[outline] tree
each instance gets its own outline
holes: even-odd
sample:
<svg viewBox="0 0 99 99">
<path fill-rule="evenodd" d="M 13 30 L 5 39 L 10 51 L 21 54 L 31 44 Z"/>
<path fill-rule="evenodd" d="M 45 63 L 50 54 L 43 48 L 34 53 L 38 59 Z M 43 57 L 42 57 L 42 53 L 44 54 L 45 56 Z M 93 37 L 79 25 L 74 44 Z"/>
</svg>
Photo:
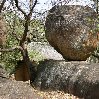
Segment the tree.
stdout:
<svg viewBox="0 0 99 99">
<path fill-rule="evenodd" d="M 18 45 L 11 48 L 0 49 L 0 52 L 14 52 L 12 51 L 16 50 L 20 51 L 23 59 L 22 59 L 25 65 L 27 66 L 30 79 L 30 81 L 33 81 L 34 78 L 31 76 L 30 68 L 32 65 L 31 61 L 28 54 L 27 47 L 26 43 L 28 43 L 28 39 L 27 38 L 29 30 L 29 26 L 33 12 L 35 5 L 36 7 L 37 1 L 38 0 L 35 0 L 33 3 L 33 0 L 31 0 L 29 1 L 30 7 L 29 6 L 30 9 L 28 15 L 19 5 L 19 1 L 18 0 L 14 0 L 13 2 L 13 0 L 10 2 L 14 4 L 15 2 L 15 5 L 17 8 L 23 15 L 25 21 L 23 25 L 24 26 L 24 30 L 20 38 L 17 34 L 18 33 L 16 33 L 13 31 L 13 35 L 16 39 L 18 43 Z M 0 5 L 2 6 L 1 9 L 4 7 L 1 5 L 4 5 L 4 3 Z M 14 30 L 15 25 L 14 27 L 13 25 L 13 30 Z M 34 74 L 35 76 L 35 72 L 34 70 Z"/>
</svg>

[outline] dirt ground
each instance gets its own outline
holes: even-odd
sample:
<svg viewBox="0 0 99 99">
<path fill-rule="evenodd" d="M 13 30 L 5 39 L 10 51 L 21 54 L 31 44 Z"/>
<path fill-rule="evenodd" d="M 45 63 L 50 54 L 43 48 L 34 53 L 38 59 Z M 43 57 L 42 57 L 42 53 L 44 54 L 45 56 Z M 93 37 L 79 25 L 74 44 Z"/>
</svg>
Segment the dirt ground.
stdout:
<svg viewBox="0 0 99 99">
<path fill-rule="evenodd" d="M 45 92 L 36 90 L 34 90 L 35 93 L 40 96 L 44 99 L 80 99 L 75 96 L 71 95 L 70 94 L 59 91 L 49 91 Z"/>
</svg>

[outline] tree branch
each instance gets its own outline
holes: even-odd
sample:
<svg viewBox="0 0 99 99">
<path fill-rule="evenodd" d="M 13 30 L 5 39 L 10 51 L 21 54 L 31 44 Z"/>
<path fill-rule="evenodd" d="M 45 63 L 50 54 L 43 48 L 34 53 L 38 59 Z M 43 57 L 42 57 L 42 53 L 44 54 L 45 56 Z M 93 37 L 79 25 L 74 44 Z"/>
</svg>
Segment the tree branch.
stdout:
<svg viewBox="0 0 99 99">
<path fill-rule="evenodd" d="M 3 0 L 0 6 L 0 14 L 2 9 L 4 5 L 4 4 L 6 1 L 7 0 Z"/>
<path fill-rule="evenodd" d="M 33 5 L 30 10 L 30 13 L 28 15 L 30 18 L 32 15 L 33 10 L 37 3 L 37 0 L 35 0 L 34 4 Z"/>
<path fill-rule="evenodd" d="M 30 19 L 32 15 L 33 10 L 37 3 L 37 0 L 35 0 L 35 1 L 31 9 L 30 8 L 30 13 L 26 16 L 28 17 L 25 17 L 26 22 L 25 20 L 25 27 L 24 25 L 25 28 L 22 40 L 20 42 L 20 46 L 22 46 L 26 39 L 28 31 L 29 31 L 28 28 L 30 21 Z"/>
<path fill-rule="evenodd" d="M 17 47 L 13 47 L 8 49 L 0 49 L 0 52 L 11 52 L 18 49 L 18 50 L 22 51 L 24 49 L 20 46 L 15 46 Z"/>
<path fill-rule="evenodd" d="M 34 3 L 30 9 L 30 11 L 28 15 L 24 12 L 26 11 L 24 11 L 20 8 L 18 4 L 18 0 L 15 0 L 15 4 L 18 9 L 24 14 L 26 22 L 25 20 L 25 26 L 23 27 L 25 27 L 23 35 L 21 40 L 20 41 L 20 45 L 21 47 L 24 46 L 24 42 L 26 41 L 27 34 L 29 30 L 28 29 L 29 24 L 30 20 L 30 19 L 32 15 L 33 10 L 37 3 L 37 0 L 35 0 L 35 2 Z"/>
<path fill-rule="evenodd" d="M 92 54 L 92 56 L 93 56 L 99 59 L 99 55 Z"/>
<path fill-rule="evenodd" d="M 27 16 L 25 11 L 24 11 L 19 7 L 18 0 L 15 0 L 15 4 L 19 11 L 20 11 L 25 15 L 23 16 Z"/>
</svg>

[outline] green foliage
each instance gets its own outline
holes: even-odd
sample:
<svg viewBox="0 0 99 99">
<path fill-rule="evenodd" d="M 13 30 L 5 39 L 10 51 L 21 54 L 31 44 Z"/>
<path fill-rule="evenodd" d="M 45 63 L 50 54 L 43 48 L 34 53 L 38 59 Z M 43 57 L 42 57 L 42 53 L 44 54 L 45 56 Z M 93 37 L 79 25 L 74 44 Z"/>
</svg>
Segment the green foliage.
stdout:
<svg viewBox="0 0 99 99">
<path fill-rule="evenodd" d="M 5 17 L 8 29 L 8 30 L 7 34 L 8 33 L 7 37 L 6 48 L 11 48 L 19 45 L 19 41 L 16 40 L 16 35 L 20 38 L 21 38 L 24 31 L 24 21 L 26 20 L 24 20 L 17 15 L 16 14 L 15 12 L 6 11 L 4 14 L 4 18 Z M 39 20 L 37 19 L 35 19 L 30 22 L 28 37 L 29 36 L 31 40 L 32 41 L 41 42 L 45 42 L 46 40 L 44 34 L 44 27 L 43 23 Z M 11 72 L 16 65 L 17 64 L 17 60 L 23 59 L 22 58 L 21 54 L 18 50 L 14 50 L 16 51 L 10 52 L 2 53 L 2 56 L 0 58 L 0 64 L 2 64 L 8 72 Z M 35 51 L 29 51 L 29 55 L 31 60 L 33 60 L 38 61 L 43 59 L 43 55 L 42 57 L 39 52 Z"/>
<path fill-rule="evenodd" d="M 22 22 L 20 22 L 20 18 L 19 20 L 18 16 L 17 16 L 12 12 L 11 14 L 8 10 L 8 12 L 5 12 L 4 15 L 7 25 L 7 30 L 8 28 L 7 33 L 6 49 L 7 48 L 11 48 L 17 46 L 19 43 L 16 39 L 14 34 L 12 33 L 17 33 L 15 34 L 19 35 L 19 38 L 21 36 L 24 29 L 22 26 Z M 16 50 L 12 52 L 7 52 L 1 53 L 0 61 L 1 65 L 2 63 L 3 65 L 8 72 L 11 72 L 13 68 L 14 68 L 17 63 L 17 60 L 21 59 L 21 53 L 17 50 Z"/>
<path fill-rule="evenodd" d="M 34 50 L 32 51 L 27 52 L 29 53 L 30 59 L 38 62 L 44 59 L 44 55 L 43 57 L 38 51 Z"/>
<path fill-rule="evenodd" d="M 44 25 L 42 21 L 37 19 L 35 19 L 31 21 L 30 24 L 30 28 L 31 40 L 37 42 L 47 42 L 46 38 L 45 37 Z"/>
<path fill-rule="evenodd" d="M 11 72 L 17 63 L 17 59 L 18 61 L 21 57 L 21 54 L 17 51 L 13 51 L 15 52 L 9 52 L 3 53 L 1 58 L 0 59 L 1 62 L 0 63 L 3 64 L 4 68 L 9 72 Z"/>
<path fill-rule="evenodd" d="M 5 15 L 5 17 L 8 27 L 8 33 L 9 31 L 8 36 L 11 35 L 9 36 L 12 37 L 15 41 L 16 42 L 15 36 L 11 33 L 15 33 L 17 36 L 21 37 L 23 33 L 24 29 L 23 23 L 24 25 L 24 20 L 23 20 L 14 12 L 15 13 L 7 11 L 6 11 L 4 15 Z M 8 37 L 8 38 L 9 38 L 10 37 Z"/>
</svg>

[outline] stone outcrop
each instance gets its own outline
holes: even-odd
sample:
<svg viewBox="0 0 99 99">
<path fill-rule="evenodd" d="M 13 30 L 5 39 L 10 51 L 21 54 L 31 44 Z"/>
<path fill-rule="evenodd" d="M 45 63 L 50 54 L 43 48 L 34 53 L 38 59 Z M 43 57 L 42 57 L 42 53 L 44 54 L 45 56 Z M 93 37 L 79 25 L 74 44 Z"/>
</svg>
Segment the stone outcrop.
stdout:
<svg viewBox="0 0 99 99">
<path fill-rule="evenodd" d="M 45 31 L 46 37 L 50 44 L 51 45 L 60 53 L 61 53 L 63 57 L 67 60 L 78 61 L 83 61 L 87 59 L 95 49 L 97 46 L 97 41 L 99 41 L 99 31 L 97 29 L 97 15 L 95 11 L 91 8 L 87 6 L 73 5 L 65 5 L 61 6 L 56 6 L 54 7 L 50 10 L 46 19 L 45 27 Z"/>
<path fill-rule="evenodd" d="M 41 62 L 39 66 L 38 67 L 37 79 L 36 77 L 34 84 L 38 89 L 43 90 L 57 90 L 64 91 L 64 92 L 72 94 L 81 98 L 88 99 L 99 99 L 99 64 L 94 64 L 96 63 L 91 64 L 83 61 L 81 62 L 76 61 L 74 62 L 67 62 L 60 60 L 62 61 L 52 60 L 46 60 L 42 62 Z"/>
<path fill-rule="evenodd" d="M 7 27 L 6 27 L 4 19 L 3 18 L 1 14 L 0 16 L 0 46 L 4 46 L 6 43 L 7 30 Z"/>
<path fill-rule="evenodd" d="M 41 99 L 43 98 L 37 95 L 37 94 L 33 92 L 33 88 L 26 83 L 22 82 L 23 81 L 17 82 L 19 81 L 10 80 L 7 75 L 7 73 L 2 67 L 1 65 L 0 67 L 0 99 Z"/>
<path fill-rule="evenodd" d="M 33 92 L 33 88 L 31 87 L 27 84 L 23 82 L 14 81 L 8 80 L 4 80 L 6 81 L 1 83 L 0 81 L 0 99 L 42 99 L 42 98 L 38 96 L 38 95 Z"/>
</svg>

